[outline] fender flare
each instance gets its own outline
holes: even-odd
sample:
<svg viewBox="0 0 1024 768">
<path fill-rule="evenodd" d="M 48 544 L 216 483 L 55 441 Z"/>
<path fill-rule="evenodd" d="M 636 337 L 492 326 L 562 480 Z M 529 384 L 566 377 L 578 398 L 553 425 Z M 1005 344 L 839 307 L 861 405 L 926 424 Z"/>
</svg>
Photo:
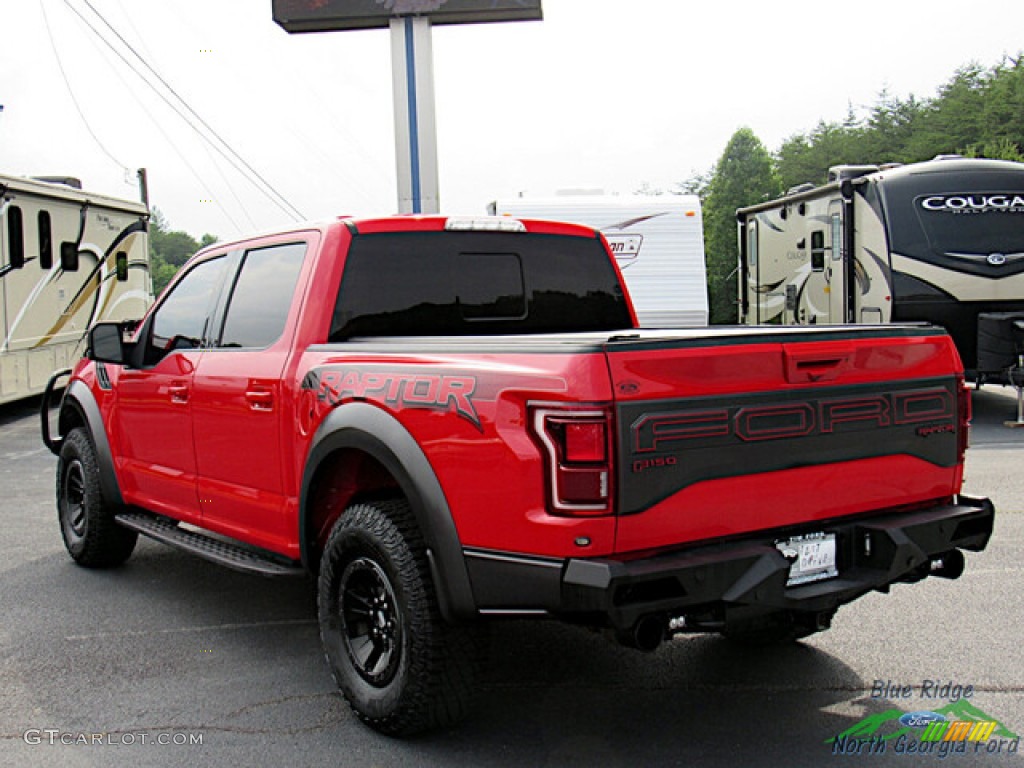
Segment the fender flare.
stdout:
<svg viewBox="0 0 1024 768">
<path fill-rule="evenodd" d="M 79 379 L 74 379 L 68 386 L 61 405 L 59 420 L 59 434 L 64 437 L 68 410 L 75 410 L 84 422 L 96 451 L 100 475 L 100 484 L 105 499 L 110 505 L 125 506 L 115 471 L 113 456 L 105 429 L 101 412 L 95 397 L 87 385 Z"/>
<path fill-rule="evenodd" d="M 416 440 L 396 418 L 379 408 L 363 402 L 354 402 L 337 407 L 327 415 L 313 436 L 303 472 L 300 500 L 299 534 L 302 562 L 309 568 L 313 562 L 312 537 L 315 533 L 308 529 L 307 522 L 312 515 L 309 491 L 317 471 L 326 459 L 337 450 L 354 449 L 364 452 L 382 464 L 395 479 L 408 501 L 426 543 L 428 559 L 442 614 L 449 621 L 472 619 L 477 613 L 461 543 L 444 493 L 431 465 Z"/>
</svg>

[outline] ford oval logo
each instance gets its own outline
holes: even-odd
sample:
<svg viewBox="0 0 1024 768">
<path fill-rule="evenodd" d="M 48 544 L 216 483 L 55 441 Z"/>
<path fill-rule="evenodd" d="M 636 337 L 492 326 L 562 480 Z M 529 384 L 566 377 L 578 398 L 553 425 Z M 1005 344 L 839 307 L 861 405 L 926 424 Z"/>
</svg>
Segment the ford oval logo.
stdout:
<svg viewBox="0 0 1024 768">
<path fill-rule="evenodd" d="M 899 718 L 899 722 L 905 726 L 915 728 L 923 728 L 933 722 L 939 722 L 947 720 L 944 715 L 931 711 L 917 711 L 906 714 Z"/>
<path fill-rule="evenodd" d="M 1007 260 L 1007 258 L 1004 253 L 995 252 L 988 255 L 987 260 L 990 265 L 997 266 L 1001 266 L 1005 264 Z"/>
</svg>

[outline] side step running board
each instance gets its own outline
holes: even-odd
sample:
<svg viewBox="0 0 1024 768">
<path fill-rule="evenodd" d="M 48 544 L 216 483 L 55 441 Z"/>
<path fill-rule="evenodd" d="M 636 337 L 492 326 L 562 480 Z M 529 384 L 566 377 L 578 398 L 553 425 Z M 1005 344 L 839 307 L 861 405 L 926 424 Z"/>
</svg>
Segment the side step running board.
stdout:
<svg viewBox="0 0 1024 768">
<path fill-rule="evenodd" d="M 166 544 L 173 546 L 235 570 L 272 576 L 302 576 L 307 573 L 301 566 L 270 554 L 264 554 L 195 531 L 183 529 L 173 522 L 140 512 L 126 511 L 116 515 L 115 519 L 118 524 Z"/>
</svg>

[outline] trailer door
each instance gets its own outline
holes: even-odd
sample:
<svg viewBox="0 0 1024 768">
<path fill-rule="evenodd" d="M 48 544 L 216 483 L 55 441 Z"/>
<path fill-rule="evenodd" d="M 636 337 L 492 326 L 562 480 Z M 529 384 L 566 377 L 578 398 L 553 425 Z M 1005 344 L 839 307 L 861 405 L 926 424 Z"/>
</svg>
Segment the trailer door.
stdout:
<svg viewBox="0 0 1024 768">
<path fill-rule="evenodd" d="M 5 353 L 8 339 L 7 281 L 6 277 L 10 269 L 7 241 L 7 221 L 4 215 L 5 211 L 0 210 L 0 248 L 0 335 L 0 354 Z M 7 367 L 4 366 L 2 369 L 6 375 Z"/>
<path fill-rule="evenodd" d="M 847 255 L 844 248 L 843 229 L 842 200 L 834 200 L 829 203 L 828 214 L 829 223 L 828 232 L 829 242 L 825 272 L 829 295 L 829 322 L 833 324 L 842 324 L 847 322 L 851 308 L 847 306 Z"/>
</svg>

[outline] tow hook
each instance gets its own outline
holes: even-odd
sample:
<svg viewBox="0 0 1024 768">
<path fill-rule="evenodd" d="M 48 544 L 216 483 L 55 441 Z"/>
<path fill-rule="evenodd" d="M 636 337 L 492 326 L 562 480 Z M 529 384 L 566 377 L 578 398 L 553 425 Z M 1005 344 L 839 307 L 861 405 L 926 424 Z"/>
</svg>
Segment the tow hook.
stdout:
<svg viewBox="0 0 1024 768">
<path fill-rule="evenodd" d="M 961 576 L 965 568 L 965 559 L 963 553 L 959 550 L 952 550 L 936 557 L 932 558 L 929 569 L 929 575 L 950 579 L 956 579 Z"/>
</svg>

